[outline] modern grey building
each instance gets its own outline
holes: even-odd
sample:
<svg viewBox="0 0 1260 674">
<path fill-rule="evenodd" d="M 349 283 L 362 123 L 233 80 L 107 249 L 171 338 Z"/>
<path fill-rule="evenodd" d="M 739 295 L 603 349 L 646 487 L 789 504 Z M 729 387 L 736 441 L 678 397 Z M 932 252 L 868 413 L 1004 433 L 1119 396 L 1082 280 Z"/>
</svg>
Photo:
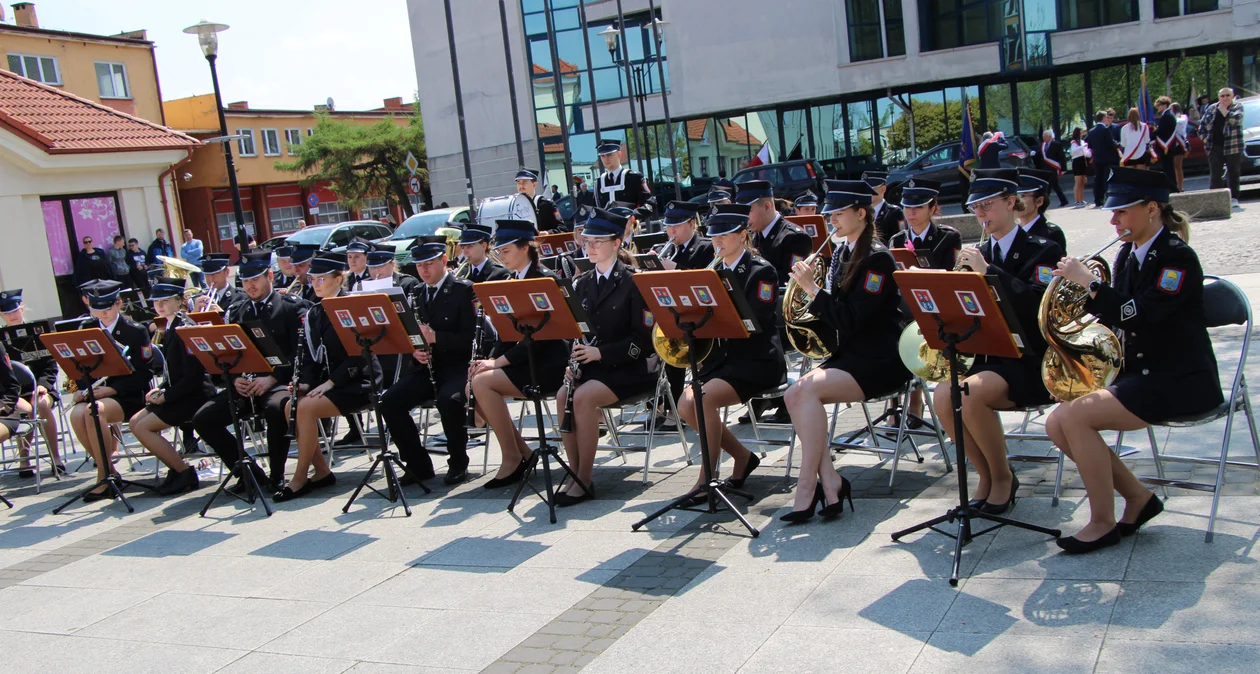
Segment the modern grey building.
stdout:
<svg viewBox="0 0 1260 674">
<path fill-rule="evenodd" d="M 968 99 L 974 126 L 1034 138 L 1047 128 L 1063 138 L 1088 121 L 1095 109 L 1113 107 L 1121 118 L 1138 100 L 1144 67 L 1151 98 L 1166 94 L 1181 102 L 1231 84 L 1248 96 L 1260 89 L 1260 0 L 654 0 L 664 45 L 657 52 L 648 0 L 542 0 L 504 0 L 525 165 L 544 168 L 551 183 L 565 183 L 566 134 L 570 175 L 589 178 L 596 163 L 596 134 L 626 140 L 633 104 L 645 141 L 631 144 L 631 161 L 657 184 L 677 178 L 684 187 L 739 170 L 766 144 L 773 160 L 799 155 L 819 159 L 829 174 L 878 164 L 893 165 L 961 134 L 962 100 Z M 476 198 L 510 194 L 517 161 L 498 0 L 450 0 Z M 435 202 L 464 203 L 464 176 L 443 0 L 408 0 L 420 98 Z M 616 53 L 608 51 L 604 35 L 618 25 L 619 9 L 626 25 Z M 665 125 L 661 90 L 667 90 L 673 133 Z M 564 105 L 557 109 L 556 60 Z M 668 155 L 672 138 L 677 171 Z"/>
</svg>

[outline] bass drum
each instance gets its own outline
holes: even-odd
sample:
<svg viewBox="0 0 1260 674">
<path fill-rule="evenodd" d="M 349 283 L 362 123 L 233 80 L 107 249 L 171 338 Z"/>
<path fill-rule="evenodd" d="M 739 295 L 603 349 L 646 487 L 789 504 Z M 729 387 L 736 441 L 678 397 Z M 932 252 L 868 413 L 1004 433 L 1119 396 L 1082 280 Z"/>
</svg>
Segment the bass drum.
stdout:
<svg viewBox="0 0 1260 674">
<path fill-rule="evenodd" d="M 492 197 L 482 200 L 478 207 L 477 214 L 477 223 L 492 228 L 492 234 L 497 231 L 496 221 L 502 219 L 524 220 L 533 223 L 537 232 L 537 219 L 534 206 L 527 196 L 518 192 L 511 195 L 496 197 Z"/>
</svg>

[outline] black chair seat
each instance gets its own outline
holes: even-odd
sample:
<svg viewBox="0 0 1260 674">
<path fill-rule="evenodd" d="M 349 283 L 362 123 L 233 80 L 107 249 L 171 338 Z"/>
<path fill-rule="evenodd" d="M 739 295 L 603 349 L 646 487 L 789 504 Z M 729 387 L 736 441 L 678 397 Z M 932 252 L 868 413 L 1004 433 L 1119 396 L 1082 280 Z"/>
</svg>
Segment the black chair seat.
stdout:
<svg viewBox="0 0 1260 674">
<path fill-rule="evenodd" d="M 609 405 L 604 406 L 600 409 L 610 409 L 636 405 L 653 398 L 657 393 L 655 386 L 653 389 L 621 399 Z"/>
<path fill-rule="evenodd" d="M 1156 424 L 1157 426 L 1176 427 L 1191 427 L 1206 424 L 1225 417 L 1229 412 L 1229 406 L 1228 402 L 1223 402 L 1210 410 L 1196 414 L 1172 417 Z M 1241 410 L 1241 400 L 1238 406 Z"/>
<path fill-rule="evenodd" d="M 754 398 L 763 399 L 770 399 L 782 397 L 791 385 L 790 381 L 764 390 L 753 396 Z"/>
</svg>

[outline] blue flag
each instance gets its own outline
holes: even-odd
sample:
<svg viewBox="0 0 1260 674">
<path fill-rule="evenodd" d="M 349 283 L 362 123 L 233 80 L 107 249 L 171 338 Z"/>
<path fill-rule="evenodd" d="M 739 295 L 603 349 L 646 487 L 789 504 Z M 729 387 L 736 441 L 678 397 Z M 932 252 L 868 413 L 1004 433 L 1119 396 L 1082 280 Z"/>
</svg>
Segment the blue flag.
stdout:
<svg viewBox="0 0 1260 674">
<path fill-rule="evenodd" d="M 1141 75 L 1141 80 L 1138 107 L 1141 122 L 1150 125 L 1156 125 L 1157 119 L 1147 85 L 1145 70 L 1144 69 Z"/>
<path fill-rule="evenodd" d="M 975 141 L 968 100 L 964 92 L 962 99 L 962 131 L 960 161 L 958 167 L 960 171 L 966 178 L 970 180 L 971 167 L 977 160 Z"/>
</svg>

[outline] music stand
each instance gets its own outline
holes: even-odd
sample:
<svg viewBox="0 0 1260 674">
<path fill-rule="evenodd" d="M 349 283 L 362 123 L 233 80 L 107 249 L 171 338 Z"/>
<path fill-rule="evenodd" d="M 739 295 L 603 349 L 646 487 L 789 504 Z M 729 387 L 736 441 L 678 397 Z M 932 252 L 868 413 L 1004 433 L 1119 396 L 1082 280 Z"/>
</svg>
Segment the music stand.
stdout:
<svg viewBox="0 0 1260 674">
<path fill-rule="evenodd" d="M 907 534 L 927 529 L 956 538 L 950 584 L 956 587 L 960 573 L 962 547 L 975 537 L 1007 525 L 1060 537 L 1061 531 L 1017 521 L 1008 517 L 987 514 L 969 505 L 962 411 L 962 395 L 967 387 L 960 383 L 959 352 L 999 357 L 1018 358 L 1021 353 L 1022 338 L 1012 331 L 1004 315 L 1006 307 L 1001 308 L 986 276 L 972 272 L 944 273 L 931 271 L 895 271 L 894 277 L 929 347 L 941 350 L 950 363 L 950 395 L 956 438 L 955 442 L 959 505 L 942 515 L 892 534 L 894 542 Z M 985 529 L 973 532 L 972 519 L 996 523 Z M 958 524 L 955 532 L 939 529 L 936 525 L 946 521 Z"/>
<path fill-rule="evenodd" d="M 211 325 L 220 326 L 225 325 L 224 312 L 216 310 L 210 310 L 201 312 L 192 312 L 188 313 L 188 318 L 194 323 L 199 326 Z"/>
<path fill-rule="evenodd" d="M 575 297 L 571 291 L 566 296 L 554 278 L 485 282 L 474 285 L 474 291 L 501 339 L 505 341 L 518 341 L 525 344 L 530 378 L 530 383 L 522 393 L 533 402 L 539 445 L 527 462 L 523 478 L 516 489 L 508 507 L 509 512 L 513 511 L 525 486 L 529 486 L 548 506 L 550 522 L 556 524 L 555 499 L 550 462 L 554 460 L 588 495 L 594 496 L 593 486 L 582 482 L 561 455 L 557 447 L 549 443 L 543 424 L 542 401 L 543 392 L 539 390 L 534 355 L 534 342 L 539 341 L 580 339 L 589 330 L 582 316 L 576 316 L 568 297 Z M 541 492 L 529 481 L 542 462 L 546 493 Z"/>
<path fill-rule="evenodd" d="M 811 237 L 813 243 L 812 248 L 813 251 L 817 251 L 828 241 L 828 231 L 824 216 L 820 215 L 793 215 L 784 217 L 787 221 L 792 222 L 802 227 L 807 234 Z"/>
<path fill-rule="evenodd" d="M 11 354 L 17 353 L 21 363 L 28 364 L 50 356 L 52 352 L 39 342 L 39 335 L 51 332 L 48 320 L 38 320 L 16 325 L 0 328 L 0 338 Z"/>
<path fill-rule="evenodd" d="M 67 375 L 71 372 L 77 372 L 80 380 L 92 378 L 97 379 L 131 374 L 134 370 L 128 361 L 122 356 L 114 342 L 102 328 L 87 329 L 39 335 L 39 339 Z M 86 386 L 87 401 L 94 423 L 101 454 L 96 461 L 105 468 L 105 477 L 53 510 L 55 515 L 104 483 L 122 502 L 131 514 L 135 509 L 126 499 L 122 489 L 132 485 L 153 490 L 152 486 L 123 479 L 114 469 L 110 457 L 105 456 L 105 439 L 100 424 L 100 417 L 94 386 Z"/>
<path fill-rule="evenodd" d="M 259 498 L 268 517 L 272 515 L 272 510 L 256 477 L 256 471 L 260 470 L 253 456 L 245 451 L 242 425 L 238 413 L 236 388 L 229 375 L 242 375 L 261 372 L 268 373 L 284 362 L 277 356 L 265 356 L 239 324 L 180 326 L 175 330 L 187 348 L 207 370 L 220 373 L 227 383 L 228 405 L 231 421 L 236 435 L 238 458 L 227 475 L 200 511 L 200 516 L 204 517 L 219 495 L 224 493 L 252 505 Z M 233 475 L 239 475 L 246 487 L 246 497 L 226 489 Z"/>
<path fill-rule="evenodd" d="M 890 251 L 894 258 L 898 270 L 909 270 L 916 267 L 923 270 L 927 270 L 932 269 L 931 260 L 926 253 L 924 253 L 906 248 L 891 248 Z"/>
<path fill-rule="evenodd" d="M 752 495 L 719 481 L 710 455 L 704 415 L 702 386 L 698 376 L 697 339 L 744 339 L 759 329 L 751 315 L 740 287 L 724 279 L 713 269 L 639 273 L 632 276 L 646 304 L 666 337 L 687 340 L 692 393 L 695 404 L 697 427 L 702 459 L 702 484 L 631 526 L 633 531 L 673 509 L 690 509 L 686 506 L 699 494 L 707 495 L 707 513 L 716 513 L 719 500 L 729 508 L 755 539 L 760 533 L 734 505 L 727 494 L 735 494 L 751 501 Z M 663 319 L 672 315 L 672 321 Z"/>
<path fill-rule="evenodd" d="M 535 238 L 542 256 L 557 256 L 576 251 L 578 247 L 571 232 L 564 232 L 560 233 L 546 234 L 539 235 Z"/>
<path fill-rule="evenodd" d="M 404 301 L 400 292 L 393 297 L 384 293 L 360 294 L 326 298 L 322 302 L 327 316 L 348 354 L 358 347 L 362 358 L 362 367 L 368 372 L 371 388 L 369 401 L 379 432 L 377 438 L 379 453 L 343 508 L 345 514 L 365 487 L 393 503 L 401 501 L 406 515 L 410 517 L 412 512 L 401 487 L 395 467 L 410 475 L 426 494 L 432 492 L 418 476 L 410 472 L 395 453 L 390 450 L 384 421 L 379 408 L 380 394 L 379 385 L 371 373 L 371 359 L 373 355 L 412 354 L 415 350 L 427 347 L 414 315 Z M 370 484 L 377 467 L 382 468 L 389 492 L 384 493 Z"/>
</svg>

